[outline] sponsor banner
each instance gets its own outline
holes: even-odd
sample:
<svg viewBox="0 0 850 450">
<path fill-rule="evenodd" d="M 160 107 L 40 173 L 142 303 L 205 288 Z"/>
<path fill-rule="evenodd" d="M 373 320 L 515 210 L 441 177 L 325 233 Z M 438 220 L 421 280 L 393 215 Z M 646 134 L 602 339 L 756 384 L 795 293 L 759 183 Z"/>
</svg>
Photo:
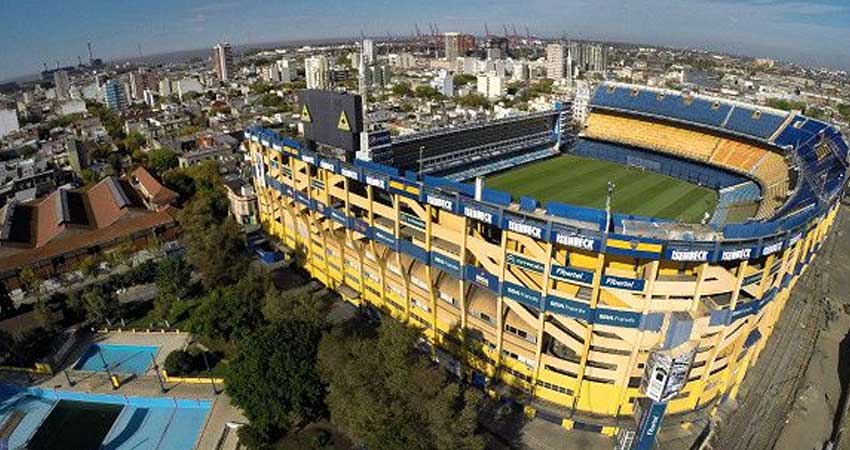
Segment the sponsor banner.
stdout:
<svg viewBox="0 0 850 450">
<path fill-rule="evenodd" d="M 355 167 L 347 165 L 340 165 L 340 173 L 347 178 L 355 180 L 360 181 L 360 171 Z"/>
<path fill-rule="evenodd" d="M 728 261 L 736 261 L 747 260 L 754 256 L 756 252 L 750 247 L 733 247 L 725 248 L 726 247 L 719 249 L 716 260 L 721 262 Z"/>
<path fill-rule="evenodd" d="M 432 251 L 430 257 L 433 266 L 451 274 L 458 278 L 462 277 L 461 267 L 459 262 L 436 251 Z"/>
<path fill-rule="evenodd" d="M 682 246 L 669 246 L 665 249 L 664 258 L 674 261 L 689 262 L 706 262 L 710 260 L 714 254 L 712 249 L 688 247 Z"/>
<path fill-rule="evenodd" d="M 402 252 L 419 261 L 428 265 L 430 261 L 428 252 L 409 241 L 405 239 L 399 239 L 399 250 Z"/>
<path fill-rule="evenodd" d="M 413 215 L 404 212 L 400 212 L 400 218 L 401 222 L 405 224 L 421 230 L 425 230 L 425 222 L 419 218 Z"/>
<path fill-rule="evenodd" d="M 590 251 L 599 251 L 601 246 L 600 239 L 595 237 L 591 237 L 572 231 L 560 228 L 556 226 L 552 230 L 552 235 L 550 236 L 550 240 L 555 243 L 565 246 Z"/>
<path fill-rule="evenodd" d="M 305 205 L 310 206 L 310 200 L 306 195 L 299 191 L 295 191 L 295 199 L 299 202 Z"/>
<path fill-rule="evenodd" d="M 315 155 L 302 152 L 300 156 L 301 160 L 307 163 L 312 165 L 316 165 L 317 161 L 317 160 Z"/>
<path fill-rule="evenodd" d="M 761 271 L 760 271 L 756 273 L 745 277 L 742 281 L 742 285 L 745 286 L 761 281 L 762 275 Z"/>
<path fill-rule="evenodd" d="M 607 275 L 602 277 L 601 282 L 601 286 L 610 288 L 621 289 L 640 292 L 644 290 L 645 280 L 641 279 L 634 279 Z"/>
<path fill-rule="evenodd" d="M 794 235 L 790 238 L 789 239 L 787 244 L 786 247 L 789 248 L 799 242 L 802 238 L 803 233 L 802 232 L 798 232 L 798 233 Z"/>
<path fill-rule="evenodd" d="M 511 253 L 506 254 L 506 262 L 507 264 L 515 266 L 535 272 L 539 273 L 543 273 L 545 269 L 545 265 L 541 263 Z"/>
<path fill-rule="evenodd" d="M 590 322 L 592 317 L 591 310 L 588 304 L 576 300 L 572 300 L 555 296 L 550 294 L 546 299 L 546 310 L 558 314 Z"/>
<path fill-rule="evenodd" d="M 540 292 L 529 289 L 506 281 L 504 285 L 503 295 L 531 307 L 539 309 L 541 296 Z"/>
<path fill-rule="evenodd" d="M 385 177 L 370 173 L 365 173 L 365 180 L 366 184 L 385 190 L 387 187 L 387 180 Z"/>
<path fill-rule="evenodd" d="M 483 269 L 472 266 L 464 266 L 464 279 L 486 288 L 495 293 L 499 293 L 499 278 Z"/>
<path fill-rule="evenodd" d="M 504 228 L 514 232 L 526 235 L 536 239 L 543 240 L 546 238 L 546 224 L 537 220 L 525 218 L 520 216 L 506 215 L 504 219 Z"/>
<path fill-rule="evenodd" d="M 322 159 L 320 162 L 320 167 L 324 169 L 334 173 L 338 173 L 339 169 L 339 166 L 336 161 L 327 159 Z"/>
<path fill-rule="evenodd" d="M 731 317 L 731 321 L 730 323 L 742 318 L 756 313 L 759 309 L 760 305 L 760 301 L 752 301 L 742 304 L 738 304 L 732 312 Z"/>
<path fill-rule="evenodd" d="M 565 281 L 579 282 L 588 284 L 592 284 L 594 274 L 593 272 L 559 265 L 552 265 L 550 269 L 550 276 L 555 279 Z"/>
<path fill-rule="evenodd" d="M 473 219 L 492 225 L 499 225 L 500 217 L 497 210 L 472 202 L 463 202 L 461 208 L 463 215 L 469 218 Z"/>
<path fill-rule="evenodd" d="M 396 241 L 395 236 L 391 233 L 385 231 L 375 227 L 373 227 L 372 232 L 375 240 L 380 243 L 385 245 L 393 249 L 396 249 Z"/>
<path fill-rule="evenodd" d="M 450 212 L 456 212 L 455 208 L 457 207 L 456 201 L 453 199 L 447 196 L 426 191 L 425 194 L 425 202 L 428 204 Z"/>
<path fill-rule="evenodd" d="M 632 328 L 638 328 L 640 325 L 642 315 L 640 313 L 629 311 L 625 311 L 603 308 L 597 308 L 593 310 L 593 317 L 592 322 L 595 324 L 609 325 L 614 326 Z"/>
<path fill-rule="evenodd" d="M 270 142 L 267 138 L 261 138 L 260 141 L 261 145 L 265 147 L 270 147 L 271 143 Z"/>
<path fill-rule="evenodd" d="M 325 211 L 325 215 L 327 216 L 348 228 L 350 227 L 350 221 L 348 217 L 342 212 L 332 207 L 326 207 Z"/>
<path fill-rule="evenodd" d="M 355 231 L 359 232 L 367 237 L 371 238 L 371 229 L 367 223 L 359 219 L 355 218 L 351 218 L 351 228 Z"/>
<path fill-rule="evenodd" d="M 782 250 L 784 245 L 784 241 L 776 241 L 778 242 L 766 243 L 762 245 L 761 252 L 761 256 L 767 256 Z"/>
<path fill-rule="evenodd" d="M 641 399 L 639 410 L 641 414 L 638 423 L 638 428 L 632 445 L 630 450 L 651 450 L 655 445 L 656 437 L 661 425 L 667 404 L 654 402 L 650 399 Z"/>
</svg>

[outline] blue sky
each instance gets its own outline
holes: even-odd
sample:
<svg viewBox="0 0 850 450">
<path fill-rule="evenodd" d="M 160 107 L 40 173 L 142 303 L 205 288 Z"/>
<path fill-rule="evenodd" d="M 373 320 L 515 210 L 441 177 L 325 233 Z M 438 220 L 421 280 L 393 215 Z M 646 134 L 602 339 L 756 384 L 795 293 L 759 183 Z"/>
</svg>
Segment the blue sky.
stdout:
<svg viewBox="0 0 850 450">
<path fill-rule="evenodd" d="M 424 31 L 428 22 L 437 23 L 441 31 L 461 31 L 482 34 L 485 21 L 493 32 L 502 30 L 502 24 L 515 24 L 521 33 L 526 25 L 537 34 L 705 48 L 850 69 L 850 1 L 846 0 L 520 0 L 391 0 L 366 1 L 348 0 L 285 0 L 271 1 L 249 0 L 0 0 L 0 80 L 40 71 L 43 63 L 75 64 L 78 56 L 87 57 L 86 42 L 92 40 L 96 56 L 108 59 L 137 54 L 137 44 L 147 53 L 210 47 L 219 39 L 238 44 L 296 39 L 356 36 L 362 31 L 369 35 L 410 34 L 416 21 Z"/>
</svg>

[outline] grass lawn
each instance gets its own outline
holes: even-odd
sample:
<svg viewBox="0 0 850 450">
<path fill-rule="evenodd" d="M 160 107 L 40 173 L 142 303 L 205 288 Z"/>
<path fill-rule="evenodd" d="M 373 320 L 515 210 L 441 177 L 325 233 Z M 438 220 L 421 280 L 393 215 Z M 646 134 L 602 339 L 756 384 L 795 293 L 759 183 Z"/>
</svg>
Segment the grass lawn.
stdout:
<svg viewBox="0 0 850 450">
<path fill-rule="evenodd" d="M 572 155 L 563 155 L 487 177 L 485 187 L 507 192 L 516 198 L 529 195 L 542 203 L 551 201 L 596 208 L 604 208 L 608 180 L 614 182 L 616 187 L 612 200 L 612 210 L 619 213 L 632 214 L 679 220 L 685 222 L 700 222 L 705 212 L 713 213 L 718 195 L 714 190 L 692 184 L 670 177 L 614 163 Z"/>
</svg>

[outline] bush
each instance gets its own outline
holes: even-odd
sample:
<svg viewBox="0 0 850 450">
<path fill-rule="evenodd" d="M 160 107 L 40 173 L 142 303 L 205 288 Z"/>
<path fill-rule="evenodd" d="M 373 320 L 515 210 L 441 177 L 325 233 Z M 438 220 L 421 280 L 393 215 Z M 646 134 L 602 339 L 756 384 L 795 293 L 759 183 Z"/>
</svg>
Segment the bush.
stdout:
<svg viewBox="0 0 850 450">
<path fill-rule="evenodd" d="M 252 425 L 244 425 L 238 429 L 239 444 L 249 450 L 270 450 L 271 448 L 268 437 Z"/>
<path fill-rule="evenodd" d="M 167 356 L 164 363 L 164 367 L 168 374 L 174 376 L 184 376 L 189 374 L 196 370 L 197 366 L 196 357 L 189 352 L 184 350 L 175 350 Z"/>
</svg>

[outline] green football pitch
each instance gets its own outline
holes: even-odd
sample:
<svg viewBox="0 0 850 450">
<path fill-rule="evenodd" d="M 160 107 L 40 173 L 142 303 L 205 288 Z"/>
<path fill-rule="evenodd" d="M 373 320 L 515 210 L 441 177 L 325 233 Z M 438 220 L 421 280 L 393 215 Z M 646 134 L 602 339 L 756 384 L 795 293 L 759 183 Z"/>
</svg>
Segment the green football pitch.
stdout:
<svg viewBox="0 0 850 450">
<path fill-rule="evenodd" d="M 714 190 L 662 175 L 614 163 L 571 155 L 562 155 L 497 174 L 486 178 L 485 187 L 507 192 L 516 198 L 520 196 L 529 196 L 543 203 L 550 201 L 604 209 L 608 180 L 616 185 L 612 199 L 612 210 L 616 212 L 679 220 L 685 222 L 700 222 L 706 212 L 713 213 L 718 195 Z"/>
</svg>

